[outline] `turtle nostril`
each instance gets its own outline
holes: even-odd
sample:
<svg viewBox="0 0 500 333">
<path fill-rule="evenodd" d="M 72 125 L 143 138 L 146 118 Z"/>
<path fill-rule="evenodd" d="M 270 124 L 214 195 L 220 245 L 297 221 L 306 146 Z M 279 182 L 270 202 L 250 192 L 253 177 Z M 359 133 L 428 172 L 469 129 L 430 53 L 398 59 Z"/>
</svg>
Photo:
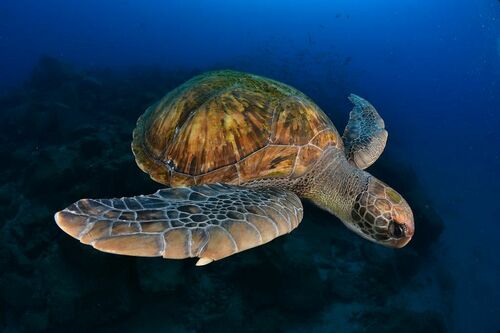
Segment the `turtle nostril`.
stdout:
<svg viewBox="0 0 500 333">
<path fill-rule="evenodd" d="M 395 222 L 391 222 L 389 229 L 391 234 L 394 238 L 401 238 L 405 236 L 405 226 L 401 224 Z"/>
</svg>

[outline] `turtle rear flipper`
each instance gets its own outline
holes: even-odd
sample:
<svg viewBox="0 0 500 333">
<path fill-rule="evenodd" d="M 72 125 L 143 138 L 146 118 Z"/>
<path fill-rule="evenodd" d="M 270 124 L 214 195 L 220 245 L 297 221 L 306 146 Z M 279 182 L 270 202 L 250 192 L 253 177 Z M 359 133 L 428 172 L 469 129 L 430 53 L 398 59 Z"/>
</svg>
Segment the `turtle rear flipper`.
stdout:
<svg viewBox="0 0 500 333">
<path fill-rule="evenodd" d="M 212 184 L 181 188 L 172 188 L 160 190 L 153 194 L 119 199 L 82 199 L 55 215 L 55 219 L 60 228 L 73 237 L 101 251 L 118 254 L 137 256 L 160 256 L 177 259 L 192 257 L 199 257 L 198 265 L 202 265 L 263 244 L 296 228 L 302 219 L 303 209 L 299 198 L 292 192 L 276 189 L 256 189 L 220 184 Z"/>
<path fill-rule="evenodd" d="M 354 94 L 350 94 L 349 99 L 354 105 L 353 109 L 350 113 L 350 117 L 343 134 L 343 140 L 345 147 L 346 156 L 349 161 L 360 169 L 365 169 L 375 162 L 382 153 L 386 145 L 388 134 L 385 128 L 384 122 L 374 107 L 366 100 Z"/>
</svg>

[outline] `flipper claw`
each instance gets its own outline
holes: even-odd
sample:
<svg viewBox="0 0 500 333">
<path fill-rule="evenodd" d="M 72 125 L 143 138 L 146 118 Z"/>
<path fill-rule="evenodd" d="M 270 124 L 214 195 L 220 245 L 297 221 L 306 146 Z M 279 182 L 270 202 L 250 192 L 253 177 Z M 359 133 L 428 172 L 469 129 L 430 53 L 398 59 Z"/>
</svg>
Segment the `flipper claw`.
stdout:
<svg viewBox="0 0 500 333">
<path fill-rule="evenodd" d="M 204 266 L 209 264 L 214 261 L 213 259 L 205 257 L 200 258 L 196 263 L 196 266 Z"/>
</svg>

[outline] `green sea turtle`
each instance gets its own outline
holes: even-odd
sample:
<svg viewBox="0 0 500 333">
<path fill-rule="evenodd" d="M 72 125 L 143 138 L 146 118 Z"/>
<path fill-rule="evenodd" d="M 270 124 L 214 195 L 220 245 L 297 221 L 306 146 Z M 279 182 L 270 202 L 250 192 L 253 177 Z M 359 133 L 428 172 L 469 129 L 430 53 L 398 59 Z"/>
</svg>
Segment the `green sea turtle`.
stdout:
<svg viewBox="0 0 500 333">
<path fill-rule="evenodd" d="M 413 214 L 407 202 L 393 189 L 364 170 L 382 154 L 387 138 L 384 123 L 373 106 L 365 100 L 352 94 L 348 97 L 354 106 L 342 138 L 328 117 L 311 99 L 290 86 L 264 77 L 232 71 L 213 71 L 194 77 L 169 93 L 158 102 L 148 108 L 138 121 L 133 134 L 132 149 L 138 166 L 154 180 L 168 187 L 153 194 L 117 199 L 82 199 L 56 214 L 55 219 L 60 228 L 73 237 L 104 252 L 126 255 L 177 258 L 199 257 L 197 265 L 202 265 L 263 244 L 296 228 L 303 218 L 303 207 L 299 198 L 307 199 L 336 216 L 350 229 L 368 240 L 391 247 L 402 247 L 408 243 L 414 232 Z"/>
</svg>

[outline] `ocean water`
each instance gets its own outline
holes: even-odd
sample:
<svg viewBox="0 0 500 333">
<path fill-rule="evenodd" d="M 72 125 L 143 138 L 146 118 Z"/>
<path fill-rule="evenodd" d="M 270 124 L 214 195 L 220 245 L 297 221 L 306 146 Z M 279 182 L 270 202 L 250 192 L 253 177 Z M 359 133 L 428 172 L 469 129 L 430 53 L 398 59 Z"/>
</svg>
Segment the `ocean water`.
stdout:
<svg viewBox="0 0 500 333">
<path fill-rule="evenodd" d="M 387 332 L 498 332 L 500 328 L 500 228 L 498 223 L 500 150 L 500 2 L 495 0 L 409 0 L 179 1 L 23 1 L 5 0 L 0 3 L 0 241 L 0 332 Z M 354 92 L 373 103 L 383 118 L 390 136 L 383 155 L 367 170 L 397 189 L 409 202 L 415 214 L 416 234 L 404 249 L 388 249 L 359 238 L 334 217 L 306 202 L 304 220 L 295 231 L 270 243 L 199 268 L 193 260 L 126 257 L 99 252 L 72 239 L 57 227 L 52 214 L 81 198 L 119 197 L 151 193 L 162 187 L 137 168 L 129 145 L 135 122 L 147 107 L 172 89 L 196 74 L 215 69 L 233 69 L 258 74 L 290 84 L 312 98 L 332 119 L 340 133 L 346 125 L 351 106 L 346 96 Z"/>
</svg>

